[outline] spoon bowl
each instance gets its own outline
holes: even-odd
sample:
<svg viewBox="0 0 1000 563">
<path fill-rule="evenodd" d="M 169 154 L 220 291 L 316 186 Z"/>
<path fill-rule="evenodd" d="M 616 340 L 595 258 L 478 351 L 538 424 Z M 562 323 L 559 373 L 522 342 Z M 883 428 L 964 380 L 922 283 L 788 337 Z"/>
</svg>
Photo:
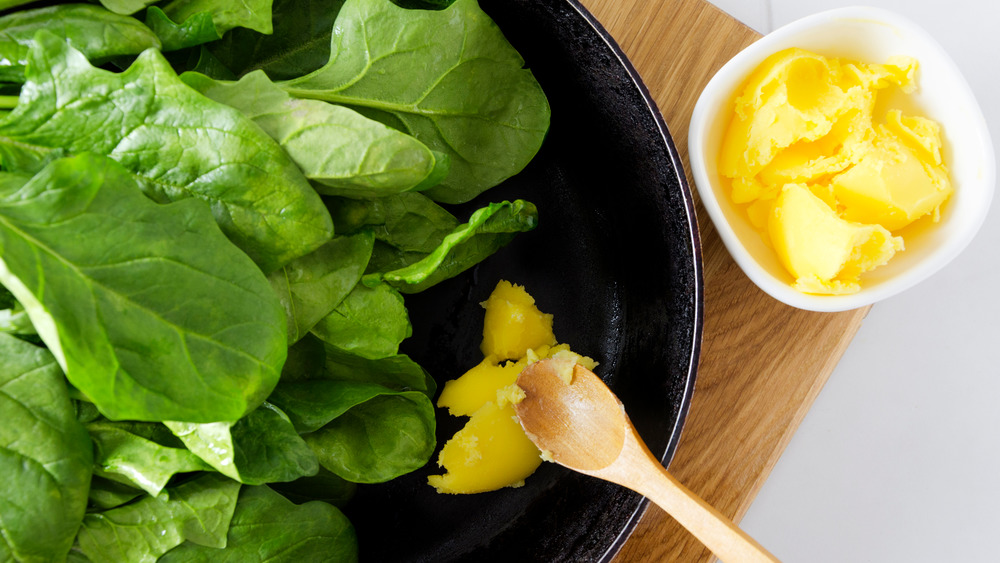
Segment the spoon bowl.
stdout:
<svg viewBox="0 0 1000 563">
<path fill-rule="evenodd" d="M 608 467 L 618 458 L 625 444 L 626 428 L 631 427 L 620 401 L 593 373 L 578 365 L 560 365 L 557 360 L 551 359 L 529 365 L 530 374 L 518 378 L 518 386 L 525 391 L 525 397 L 514 408 L 527 435 L 550 458 L 561 465 L 580 472 L 589 473 Z M 565 384 L 563 379 L 570 375 L 576 384 Z M 597 379 L 598 385 L 593 384 L 590 378 Z M 582 370 L 578 376 L 576 369 Z"/>
<path fill-rule="evenodd" d="M 723 561 L 730 563 L 745 562 L 777 562 L 776 558 L 723 515 L 685 487 L 666 471 L 638 435 L 620 401 L 598 376 L 584 367 L 561 358 L 552 358 L 529 364 L 518 377 L 517 385 L 524 393 L 523 398 L 513 405 L 520 423 L 526 434 L 543 453 L 543 457 L 570 469 L 624 486 L 645 496 L 672 516 Z"/>
</svg>

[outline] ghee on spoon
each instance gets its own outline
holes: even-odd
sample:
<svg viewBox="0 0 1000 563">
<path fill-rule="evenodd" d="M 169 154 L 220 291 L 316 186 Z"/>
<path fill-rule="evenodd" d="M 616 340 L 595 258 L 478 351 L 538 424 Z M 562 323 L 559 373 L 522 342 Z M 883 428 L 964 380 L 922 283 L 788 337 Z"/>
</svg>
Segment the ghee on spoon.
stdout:
<svg viewBox="0 0 1000 563">
<path fill-rule="evenodd" d="M 624 486 L 645 496 L 672 516 L 720 559 L 728 563 L 759 562 L 777 562 L 776 558 L 723 515 L 685 487 L 666 471 L 637 434 L 620 401 L 594 373 L 580 365 L 559 359 L 546 359 L 528 365 L 517 378 L 517 386 L 524 392 L 514 406 L 521 425 L 527 435 L 542 452 L 544 458 L 576 471 Z"/>
</svg>

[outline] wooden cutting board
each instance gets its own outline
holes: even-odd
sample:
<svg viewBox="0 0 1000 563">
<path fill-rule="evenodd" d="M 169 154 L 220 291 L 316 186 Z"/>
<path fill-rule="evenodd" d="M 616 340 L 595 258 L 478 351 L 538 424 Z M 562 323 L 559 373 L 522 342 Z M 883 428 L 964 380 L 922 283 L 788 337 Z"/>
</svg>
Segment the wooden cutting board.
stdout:
<svg viewBox="0 0 1000 563">
<path fill-rule="evenodd" d="M 868 308 L 840 313 L 812 313 L 791 308 L 762 293 L 740 270 L 726 250 L 703 208 L 698 204 L 698 218 L 703 249 L 706 310 L 701 358 L 693 398 L 679 445 L 669 470 L 683 483 L 737 523 L 745 512 L 867 314 Z M 691 113 L 701 91 L 716 70 L 740 50 L 756 40 L 760 35 L 703 0 L 581 0 L 617 41 L 640 74 L 661 111 L 688 170 L 687 131 Z M 702 562 L 713 559 L 709 551 L 655 505 L 648 510 L 616 558 L 615 563 L 658 561 Z M 688 173 L 688 181 L 694 191 L 693 181 Z"/>
</svg>

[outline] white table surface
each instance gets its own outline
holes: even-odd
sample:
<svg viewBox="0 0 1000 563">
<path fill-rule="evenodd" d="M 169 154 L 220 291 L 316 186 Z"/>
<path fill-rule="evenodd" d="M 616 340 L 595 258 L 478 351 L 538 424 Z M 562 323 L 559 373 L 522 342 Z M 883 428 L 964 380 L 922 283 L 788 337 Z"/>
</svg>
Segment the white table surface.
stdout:
<svg viewBox="0 0 1000 563">
<path fill-rule="evenodd" d="M 967 251 L 935 276 L 895 298 L 875 305 L 740 525 L 784 562 L 891 562 L 921 563 L 1000 562 L 1000 553 L 993 547 L 1000 533 L 1000 199 L 996 196 L 985 224 Z M 817 11 L 863 3 L 889 9 L 912 19 L 933 35 L 957 63 L 974 91 L 985 116 L 995 147 L 1000 147 L 1000 5 L 996 0 L 870 0 L 863 2 L 830 0 L 709 0 L 762 34 Z"/>
</svg>

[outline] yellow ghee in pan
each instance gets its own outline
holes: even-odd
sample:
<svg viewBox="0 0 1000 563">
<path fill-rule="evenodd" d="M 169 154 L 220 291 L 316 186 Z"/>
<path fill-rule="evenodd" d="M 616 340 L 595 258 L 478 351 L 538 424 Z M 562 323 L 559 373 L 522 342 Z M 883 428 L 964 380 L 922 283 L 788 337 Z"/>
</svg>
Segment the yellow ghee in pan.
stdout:
<svg viewBox="0 0 1000 563">
<path fill-rule="evenodd" d="M 578 362 L 590 369 L 596 368 L 596 362 L 571 351 L 568 345 L 558 344 L 552 330 L 553 316 L 541 312 L 524 288 L 501 280 L 484 304 L 485 312 L 482 350 L 485 356 L 482 362 L 457 379 L 446 382 L 436 404 L 455 416 L 469 416 L 469 421 L 442 447 L 437 464 L 446 470 L 444 474 L 428 476 L 428 481 L 439 493 L 456 494 L 478 493 L 522 485 L 543 461 L 542 454 L 524 433 L 512 406 L 523 397 L 523 391 L 516 386 L 517 377 L 525 366 L 542 358 L 557 357 Z"/>
<path fill-rule="evenodd" d="M 774 250 L 799 291 L 818 294 L 844 294 L 859 291 L 862 274 L 886 263 L 905 246 L 899 231 L 925 215 L 936 222 L 940 208 L 953 190 L 942 156 L 942 132 L 937 122 L 891 109 L 876 117 L 877 94 L 893 87 L 908 93 L 915 91 L 916 59 L 895 56 L 882 65 L 826 57 L 795 47 L 770 56 L 750 75 L 737 94 L 720 153 L 720 173 L 730 180 L 732 201 L 745 207 L 750 220 Z"/>
</svg>

